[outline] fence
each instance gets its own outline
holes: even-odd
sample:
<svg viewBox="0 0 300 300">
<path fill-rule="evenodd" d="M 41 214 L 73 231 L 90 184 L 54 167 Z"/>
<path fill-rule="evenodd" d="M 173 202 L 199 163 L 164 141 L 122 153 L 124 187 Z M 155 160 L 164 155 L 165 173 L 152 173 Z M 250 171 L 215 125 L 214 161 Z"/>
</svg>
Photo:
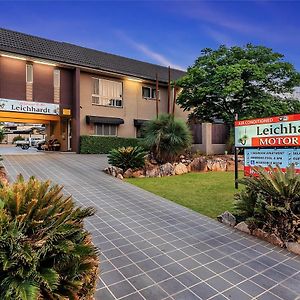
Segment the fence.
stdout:
<svg viewBox="0 0 300 300">
<path fill-rule="evenodd" d="M 224 154 L 226 147 L 226 143 L 228 139 L 229 135 L 229 128 L 225 124 L 213 123 L 202 123 L 200 124 L 191 124 L 191 129 L 193 137 L 193 150 L 198 150 L 202 152 L 207 155 L 214 154 Z"/>
</svg>

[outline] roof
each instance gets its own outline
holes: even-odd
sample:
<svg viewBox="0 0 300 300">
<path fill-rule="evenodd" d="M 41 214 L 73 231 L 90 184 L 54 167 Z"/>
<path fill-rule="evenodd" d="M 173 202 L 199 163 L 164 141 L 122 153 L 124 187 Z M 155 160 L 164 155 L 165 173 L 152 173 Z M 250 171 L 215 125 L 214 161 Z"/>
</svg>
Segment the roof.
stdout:
<svg viewBox="0 0 300 300">
<path fill-rule="evenodd" d="M 153 64 L 132 59 L 92 49 L 86 48 L 68 43 L 50 40 L 2 28 L 0 28 L 0 51 L 3 51 L 12 53 L 22 55 L 64 63 L 106 71 L 132 76 L 145 79 L 155 80 L 156 73 L 158 73 L 159 81 L 168 82 L 168 68 L 163 66 Z M 171 80 L 175 80 L 185 75 L 184 71 L 173 69 L 171 69 Z"/>
</svg>

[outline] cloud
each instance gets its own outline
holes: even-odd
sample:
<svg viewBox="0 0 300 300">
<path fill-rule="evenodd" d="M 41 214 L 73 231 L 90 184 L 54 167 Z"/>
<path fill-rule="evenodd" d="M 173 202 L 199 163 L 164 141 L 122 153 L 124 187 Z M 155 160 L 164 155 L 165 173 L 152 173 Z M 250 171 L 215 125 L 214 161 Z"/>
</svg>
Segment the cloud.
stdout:
<svg viewBox="0 0 300 300">
<path fill-rule="evenodd" d="M 163 55 L 151 49 L 146 45 L 134 40 L 127 36 L 124 32 L 120 31 L 115 31 L 119 38 L 120 38 L 129 45 L 142 53 L 149 58 L 150 58 L 156 62 L 164 66 L 169 66 L 176 69 L 182 70 L 186 70 L 187 69 L 179 65 L 173 63 Z"/>
<path fill-rule="evenodd" d="M 231 46 L 235 44 L 231 38 L 227 35 L 219 31 L 207 26 L 205 26 L 204 29 L 209 36 L 211 38 L 219 44 L 225 45 L 227 46 Z"/>
<path fill-rule="evenodd" d="M 229 12 L 223 13 L 218 7 L 214 7 L 204 2 L 191 2 L 190 5 L 181 5 L 176 7 L 176 10 L 172 8 L 173 13 L 178 13 L 195 20 L 199 20 L 211 25 L 216 26 L 223 30 L 229 30 L 236 33 L 279 43 L 286 42 L 294 42 L 298 35 L 297 34 L 295 28 L 278 28 L 275 30 L 268 25 L 263 24 L 259 24 L 251 20 L 241 19 L 237 16 L 235 16 Z M 217 38 L 217 35 L 212 34 Z"/>
</svg>

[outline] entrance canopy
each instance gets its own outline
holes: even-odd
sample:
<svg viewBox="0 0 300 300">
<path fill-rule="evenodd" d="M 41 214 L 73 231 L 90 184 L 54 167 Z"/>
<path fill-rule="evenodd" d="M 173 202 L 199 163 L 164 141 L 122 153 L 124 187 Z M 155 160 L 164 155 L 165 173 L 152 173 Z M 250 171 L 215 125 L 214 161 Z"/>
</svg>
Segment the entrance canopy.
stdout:
<svg viewBox="0 0 300 300">
<path fill-rule="evenodd" d="M 28 123 L 45 124 L 49 124 L 51 120 L 52 121 L 59 121 L 60 117 L 57 115 L 46 115 L 40 114 L 22 113 L 8 112 L 0 111 L 0 121 L 3 122 L 11 122 Z"/>
</svg>

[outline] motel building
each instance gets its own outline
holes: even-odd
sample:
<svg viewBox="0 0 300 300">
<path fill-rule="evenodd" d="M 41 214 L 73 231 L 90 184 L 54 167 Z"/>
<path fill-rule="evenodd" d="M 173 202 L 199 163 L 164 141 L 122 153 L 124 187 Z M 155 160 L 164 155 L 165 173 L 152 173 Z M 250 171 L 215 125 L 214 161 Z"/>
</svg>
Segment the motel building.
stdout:
<svg viewBox="0 0 300 300">
<path fill-rule="evenodd" d="M 5 29 L 0 29 L 0 122 L 45 125 L 47 138 L 54 136 L 61 144 L 61 151 L 68 151 L 79 152 L 80 135 L 91 135 L 129 137 L 139 137 L 140 129 L 144 122 L 155 117 L 156 113 L 156 74 L 158 74 L 159 88 L 159 113 L 165 113 L 171 110 L 174 90 L 170 89 L 170 101 L 168 109 L 168 84 L 169 72 L 168 68 L 66 43 L 50 40 Z M 171 80 L 176 80 L 185 74 L 183 71 L 171 69 Z M 186 120 L 188 114 L 176 106 L 175 115 Z"/>
</svg>

